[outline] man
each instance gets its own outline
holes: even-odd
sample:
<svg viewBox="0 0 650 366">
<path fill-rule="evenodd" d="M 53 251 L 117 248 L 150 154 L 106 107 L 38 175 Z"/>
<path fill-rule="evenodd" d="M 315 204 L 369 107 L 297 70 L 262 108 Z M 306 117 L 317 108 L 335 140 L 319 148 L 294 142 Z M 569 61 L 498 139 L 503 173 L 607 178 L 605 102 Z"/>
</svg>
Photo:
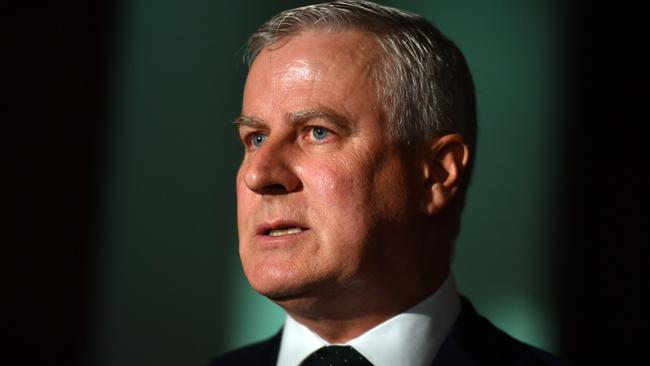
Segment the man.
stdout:
<svg viewBox="0 0 650 366">
<path fill-rule="evenodd" d="M 554 364 L 552 356 L 515 341 L 478 316 L 468 302 L 460 299 L 450 273 L 450 260 L 475 151 L 476 123 L 474 88 L 463 54 L 432 25 L 419 16 L 364 1 L 343 1 L 288 10 L 267 21 L 250 39 L 248 52 L 250 69 L 245 86 L 241 116 L 235 121 L 245 152 L 237 177 L 239 248 L 244 272 L 253 288 L 285 309 L 288 317 L 282 330 L 269 340 L 220 356 L 211 365 L 459 365 L 519 365 Z"/>
</svg>

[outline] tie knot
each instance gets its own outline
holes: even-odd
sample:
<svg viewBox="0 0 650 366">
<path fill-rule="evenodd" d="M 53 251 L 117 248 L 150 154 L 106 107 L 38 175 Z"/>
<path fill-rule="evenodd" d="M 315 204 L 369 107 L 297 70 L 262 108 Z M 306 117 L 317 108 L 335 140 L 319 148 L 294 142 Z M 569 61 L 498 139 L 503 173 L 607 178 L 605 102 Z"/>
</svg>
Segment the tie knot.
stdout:
<svg viewBox="0 0 650 366">
<path fill-rule="evenodd" d="M 362 355 L 351 346 L 327 346 L 319 349 L 307 357 L 301 364 L 301 366 L 372 366 L 372 364 Z"/>
</svg>

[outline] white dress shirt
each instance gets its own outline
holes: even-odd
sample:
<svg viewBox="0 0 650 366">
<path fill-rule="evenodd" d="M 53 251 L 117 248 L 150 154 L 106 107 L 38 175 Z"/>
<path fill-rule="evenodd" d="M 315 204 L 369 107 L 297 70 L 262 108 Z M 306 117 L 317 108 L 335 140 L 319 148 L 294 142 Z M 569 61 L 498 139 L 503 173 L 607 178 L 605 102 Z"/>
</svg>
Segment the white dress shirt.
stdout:
<svg viewBox="0 0 650 366">
<path fill-rule="evenodd" d="M 353 347 L 375 366 L 429 366 L 432 362 L 444 340 L 451 330 L 460 310 L 460 299 L 452 276 L 450 274 L 438 290 L 420 303 L 374 327 L 358 337 L 344 343 Z M 322 347 L 330 344 L 306 327 L 287 315 L 283 330 L 277 366 L 297 366 L 309 355 Z"/>
</svg>

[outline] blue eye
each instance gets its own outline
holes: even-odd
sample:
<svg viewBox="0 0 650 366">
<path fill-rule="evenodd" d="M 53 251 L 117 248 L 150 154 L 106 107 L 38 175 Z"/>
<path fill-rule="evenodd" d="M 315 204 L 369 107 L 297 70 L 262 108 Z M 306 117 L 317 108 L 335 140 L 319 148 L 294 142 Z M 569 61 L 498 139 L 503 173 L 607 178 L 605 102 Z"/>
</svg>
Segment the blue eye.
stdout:
<svg viewBox="0 0 650 366">
<path fill-rule="evenodd" d="M 262 133 L 256 133 L 251 136 L 251 145 L 255 148 L 259 148 L 264 142 L 268 137 L 266 134 Z"/>
<path fill-rule="evenodd" d="M 316 127 L 312 129 L 312 136 L 317 140 L 322 140 L 328 137 L 329 133 L 330 133 L 327 129 L 319 127 Z"/>
</svg>

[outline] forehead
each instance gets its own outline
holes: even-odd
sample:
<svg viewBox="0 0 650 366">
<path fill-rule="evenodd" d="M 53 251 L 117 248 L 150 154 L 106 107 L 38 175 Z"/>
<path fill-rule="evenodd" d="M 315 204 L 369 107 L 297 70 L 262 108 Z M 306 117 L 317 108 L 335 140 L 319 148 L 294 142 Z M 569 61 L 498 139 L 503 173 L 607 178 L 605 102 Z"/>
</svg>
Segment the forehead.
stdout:
<svg viewBox="0 0 650 366">
<path fill-rule="evenodd" d="M 267 61 L 272 61 L 275 66 L 280 66 L 284 63 L 291 63 L 295 58 L 312 59 L 321 59 L 327 63 L 347 65 L 362 66 L 369 64 L 376 52 L 377 44 L 369 35 L 356 31 L 329 32 L 314 30 L 306 30 L 289 36 L 284 37 L 261 50 L 252 65 L 259 64 L 258 59 L 264 59 L 268 57 Z"/>
<path fill-rule="evenodd" d="M 244 108 L 260 108 L 305 102 L 339 103 L 346 107 L 360 107 L 364 105 L 351 105 L 362 99 L 376 101 L 376 92 L 373 79 L 373 73 L 377 47 L 375 41 L 362 33 L 351 31 L 328 33 L 308 31 L 292 36 L 286 37 L 264 49 L 259 53 L 252 65 L 247 79 L 244 94 Z M 255 105 L 265 102 L 270 105 L 262 106 Z"/>
</svg>

